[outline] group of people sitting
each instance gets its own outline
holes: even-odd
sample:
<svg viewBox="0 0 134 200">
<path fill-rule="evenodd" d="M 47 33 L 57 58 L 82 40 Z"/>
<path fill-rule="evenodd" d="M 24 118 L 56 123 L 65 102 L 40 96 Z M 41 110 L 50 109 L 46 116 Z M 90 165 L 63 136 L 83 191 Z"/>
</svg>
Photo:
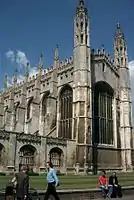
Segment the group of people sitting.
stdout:
<svg viewBox="0 0 134 200">
<path fill-rule="evenodd" d="M 105 170 L 102 170 L 102 174 L 99 177 L 98 183 L 100 190 L 101 188 L 102 194 L 105 197 L 114 198 L 118 197 L 122 197 L 121 187 L 118 182 L 118 179 L 116 173 L 117 172 L 113 172 L 111 176 L 108 178 L 106 175 L 106 174 Z"/>
</svg>

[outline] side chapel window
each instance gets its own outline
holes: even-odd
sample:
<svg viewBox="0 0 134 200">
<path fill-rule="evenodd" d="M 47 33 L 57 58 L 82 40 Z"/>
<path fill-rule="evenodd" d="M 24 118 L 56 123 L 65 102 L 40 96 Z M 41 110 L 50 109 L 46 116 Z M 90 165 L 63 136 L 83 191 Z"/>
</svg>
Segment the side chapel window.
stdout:
<svg viewBox="0 0 134 200">
<path fill-rule="evenodd" d="M 73 92 L 71 87 L 70 86 L 66 86 L 61 90 L 60 99 L 60 124 L 59 133 L 59 137 L 71 139 L 72 137 L 72 114 L 73 98 Z"/>
<path fill-rule="evenodd" d="M 47 107 L 48 101 L 48 97 L 50 93 L 49 91 L 45 93 L 42 100 L 42 106 L 41 113 L 43 118 L 41 119 L 44 120 L 45 120 L 45 117 L 47 113 Z"/>
<path fill-rule="evenodd" d="M 15 122 L 18 121 L 19 117 L 19 108 L 20 102 L 17 102 L 15 105 Z"/>
<path fill-rule="evenodd" d="M 27 106 L 27 120 L 31 118 L 32 116 L 32 104 L 33 98 L 32 98 L 28 101 Z"/>
<path fill-rule="evenodd" d="M 113 143 L 113 115 L 112 108 L 113 94 L 113 90 L 107 83 L 103 82 L 99 82 L 95 84 L 94 103 L 94 127 L 95 143 L 112 145 Z"/>
</svg>

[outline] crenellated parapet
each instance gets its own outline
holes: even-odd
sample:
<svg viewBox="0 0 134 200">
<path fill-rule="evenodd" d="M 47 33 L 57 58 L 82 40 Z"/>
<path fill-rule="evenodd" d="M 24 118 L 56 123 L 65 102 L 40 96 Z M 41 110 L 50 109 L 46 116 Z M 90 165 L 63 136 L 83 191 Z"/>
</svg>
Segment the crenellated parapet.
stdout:
<svg viewBox="0 0 134 200">
<path fill-rule="evenodd" d="M 96 50 L 92 49 L 91 54 L 93 62 L 94 61 L 100 61 L 105 62 L 117 75 L 118 73 L 118 69 L 116 65 L 115 67 L 114 60 L 110 55 L 108 52 L 107 53 L 103 47 L 102 49 L 98 49 Z"/>
</svg>

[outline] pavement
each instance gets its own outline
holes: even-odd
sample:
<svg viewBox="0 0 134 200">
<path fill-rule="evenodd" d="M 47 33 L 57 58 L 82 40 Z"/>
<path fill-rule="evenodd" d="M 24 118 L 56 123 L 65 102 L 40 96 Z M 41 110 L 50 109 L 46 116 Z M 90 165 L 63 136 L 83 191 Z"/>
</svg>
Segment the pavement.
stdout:
<svg viewBox="0 0 134 200">
<path fill-rule="evenodd" d="M 119 199 L 122 200 L 134 200 L 134 196 L 132 195 L 128 195 L 130 196 L 125 196 Z M 81 200 L 83 200 L 81 198 L 79 199 L 78 198 L 76 199 L 75 198 L 73 199 L 73 198 L 68 200 Z M 44 196 L 42 196 L 41 195 L 40 200 L 44 200 Z M 117 199 L 112 198 L 112 200 L 120 200 L 116 198 Z M 96 200 L 101 200 L 99 199 L 93 199 Z M 53 198 L 49 198 L 52 200 L 53 200 Z M 90 200 L 88 199 L 83 199 L 85 200 Z M 32 199 L 35 200 L 37 199 Z M 62 198 L 60 199 L 62 200 Z"/>
<path fill-rule="evenodd" d="M 126 195 L 126 196 L 124 196 L 122 198 L 120 198 L 120 200 L 134 200 L 134 195 Z M 76 198 L 71 198 L 71 199 L 69 198 L 69 199 L 67 198 L 67 195 L 65 199 L 68 199 L 68 200 L 82 200 L 82 198 L 81 197 L 76 199 Z M 42 195 L 40 196 L 40 200 L 44 200 L 44 195 Z M 3 196 L 3 197 L 0 197 L 0 200 L 5 200 L 5 197 Z M 33 197 L 32 200 L 37 200 L 37 197 Z M 49 200 L 54 200 L 54 198 L 50 197 Z M 83 200 L 89 200 L 89 198 L 85 198 L 85 199 L 83 199 Z M 118 198 L 115 199 L 113 198 L 112 200 L 119 200 Z M 101 200 L 101 199 L 94 199 L 94 200 Z M 61 198 L 61 200 L 64 200 Z M 103 200 L 103 199 L 102 200 Z"/>
</svg>

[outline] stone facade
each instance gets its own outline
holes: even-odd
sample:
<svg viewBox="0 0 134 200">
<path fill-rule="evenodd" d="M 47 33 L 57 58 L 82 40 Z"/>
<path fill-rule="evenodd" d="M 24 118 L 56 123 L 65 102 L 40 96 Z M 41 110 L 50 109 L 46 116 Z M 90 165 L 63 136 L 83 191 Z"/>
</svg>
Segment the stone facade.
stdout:
<svg viewBox="0 0 134 200">
<path fill-rule="evenodd" d="M 60 60 L 58 46 L 55 50 L 53 67 L 47 70 L 43 70 L 42 55 L 38 67 L 38 75 L 31 77 L 28 76 L 28 66 L 26 66 L 26 77 L 24 83 L 17 83 L 17 77 L 14 77 L 14 85 L 8 89 L 5 76 L 5 86 L 4 91 L 0 95 L 0 165 L 0 171 L 6 171 L 16 169 L 21 165 L 27 164 L 32 170 L 37 171 L 44 170 L 46 162 L 51 160 L 57 169 L 68 173 L 74 169 L 76 173 L 83 172 L 87 173 L 87 169 L 96 172 L 100 169 L 115 170 L 131 170 L 134 162 L 133 157 L 134 148 L 133 147 L 134 142 L 132 134 L 131 113 L 131 93 L 127 54 L 127 45 L 122 31 L 119 24 L 117 24 L 114 41 L 114 60 L 111 59 L 108 53 L 103 49 L 94 50 L 90 48 L 90 25 L 88 17 L 88 12 L 84 5 L 84 1 L 79 0 L 74 21 L 74 47 L 73 56 L 63 62 Z"/>
</svg>

